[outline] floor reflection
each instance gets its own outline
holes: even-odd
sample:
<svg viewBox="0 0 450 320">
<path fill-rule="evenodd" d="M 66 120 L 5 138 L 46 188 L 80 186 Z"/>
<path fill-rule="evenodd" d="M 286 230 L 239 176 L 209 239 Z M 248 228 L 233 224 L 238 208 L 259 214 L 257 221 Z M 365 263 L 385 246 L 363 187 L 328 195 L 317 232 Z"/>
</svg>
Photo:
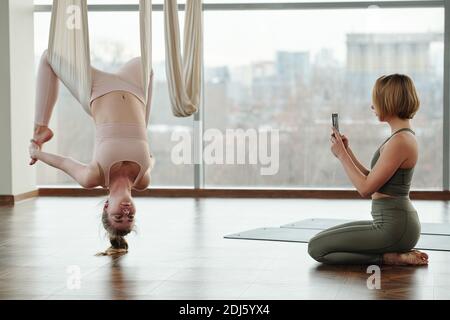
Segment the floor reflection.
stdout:
<svg viewBox="0 0 450 320">
<path fill-rule="evenodd" d="M 429 266 L 379 266 L 375 265 L 371 266 L 348 266 L 326 265 L 321 264 L 311 269 L 310 274 L 311 280 L 327 278 L 331 282 L 337 284 L 342 283 L 342 289 L 336 298 L 349 299 L 423 299 L 427 292 L 423 289 L 427 289 L 423 280 Z"/>
</svg>

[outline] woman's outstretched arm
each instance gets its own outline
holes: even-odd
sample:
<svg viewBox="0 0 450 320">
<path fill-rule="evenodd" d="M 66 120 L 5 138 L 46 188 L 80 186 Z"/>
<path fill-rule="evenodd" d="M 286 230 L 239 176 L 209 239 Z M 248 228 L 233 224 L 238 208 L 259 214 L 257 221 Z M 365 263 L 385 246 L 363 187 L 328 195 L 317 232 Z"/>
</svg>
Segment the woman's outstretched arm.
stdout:
<svg viewBox="0 0 450 320">
<path fill-rule="evenodd" d="M 62 170 L 70 176 L 76 181 L 84 188 L 91 189 L 100 186 L 100 179 L 99 168 L 95 164 L 91 164 L 87 165 L 70 158 L 57 155 L 40 151 L 38 146 L 34 143 L 30 147 L 30 156 L 47 164 L 55 168 Z"/>
</svg>

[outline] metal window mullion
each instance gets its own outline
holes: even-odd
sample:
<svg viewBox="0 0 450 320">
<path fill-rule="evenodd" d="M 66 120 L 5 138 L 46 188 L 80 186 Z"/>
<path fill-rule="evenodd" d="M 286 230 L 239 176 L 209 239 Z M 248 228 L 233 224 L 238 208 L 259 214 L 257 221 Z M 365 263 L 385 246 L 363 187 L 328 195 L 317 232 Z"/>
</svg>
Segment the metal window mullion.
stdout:
<svg viewBox="0 0 450 320">
<path fill-rule="evenodd" d="M 194 163 L 193 173 L 194 175 L 194 189 L 203 189 L 203 159 L 202 155 L 203 151 L 203 125 L 202 118 L 201 114 L 203 109 L 203 103 L 201 103 L 199 110 L 194 116 L 193 124 L 194 128 L 193 133 L 193 147 L 194 157 L 193 155 Z"/>
<path fill-rule="evenodd" d="M 444 6 L 444 0 L 438 0 L 422 1 L 385 1 L 375 2 L 371 1 L 349 2 L 308 2 L 286 3 L 281 2 L 263 3 L 207 3 L 203 5 L 205 11 L 214 10 L 291 10 L 306 10 L 351 9 L 365 9 L 371 6 L 375 6 L 381 8 L 419 8 L 442 7 Z"/>
<path fill-rule="evenodd" d="M 388 1 L 372 2 L 368 1 L 354 2 L 309 2 L 287 3 L 278 2 L 266 3 L 207 3 L 203 4 L 203 11 L 238 11 L 269 10 L 317 10 L 340 9 L 364 9 L 373 6 L 381 8 L 439 8 L 444 6 L 446 0 L 422 0 L 418 1 Z M 139 4 L 121 4 L 109 4 L 100 5 L 88 5 L 88 10 L 94 12 L 109 12 L 120 11 L 124 12 L 131 11 L 139 11 Z M 34 12 L 51 12 L 51 5 L 35 5 Z M 163 11 L 163 4 L 153 5 L 153 11 Z M 180 3 L 179 10 L 184 11 L 186 6 Z"/>
<path fill-rule="evenodd" d="M 194 138 L 193 146 L 194 158 L 194 189 L 204 189 L 204 162 L 203 155 L 204 145 L 203 140 L 204 124 L 203 120 L 204 116 L 204 108 L 205 104 L 204 93 L 204 68 L 202 63 L 202 91 L 201 100 L 198 112 L 194 116 Z"/>
<path fill-rule="evenodd" d="M 443 190 L 450 190 L 450 0 L 436 0 L 426 1 L 393 1 L 371 2 L 366 1 L 356 2 L 325 2 L 295 3 L 229 3 L 203 4 L 203 11 L 229 11 L 238 10 L 242 11 L 263 10 L 289 10 L 352 9 L 362 9 L 374 6 L 381 8 L 440 8 L 444 7 L 445 15 L 444 54 L 444 73 L 443 134 Z M 203 153 L 203 134 L 204 126 L 203 122 L 204 116 L 205 96 L 204 91 L 205 87 L 204 80 L 204 53 L 202 53 L 202 100 L 200 110 L 194 117 L 194 121 L 197 121 L 199 125 L 199 130 L 194 130 L 194 144 L 198 144 L 198 149 L 194 148 L 195 152 L 199 152 Z M 135 5 L 118 4 L 116 5 L 89 5 L 88 10 L 94 12 L 130 12 L 139 11 L 139 5 Z M 204 187 L 204 169 L 203 156 L 200 156 L 200 164 L 194 164 L 194 188 L 199 189 Z M 34 5 L 34 12 L 51 12 L 52 5 Z M 153 5 L 153 11 L 163 11 L 164 5 Z M 179 10 L 183 11 L 186 5 L 179 5 Z"/>
<path fill-rule="evenodd" d="M 201 99 L 199 110 L 195 115 L 194 121 L 197 121 L 198 130 L 194 130 L 197 135 L 194 139 L 198 145 L 197 152 L 198 152 L 199 162 L 195 164 L 194 175 L 195 173 L 194 181 L 194 185 L 195 189 L 204 189 L 205 183 L 205 171 L 203 154 L 204 148 L 204 142 L 203 138 L 204 126 L 205 104 L 205 75 L 204 52 L 204 46 L 203 44 L 201 55 L 201 66 L 202 70 L 201 83 L 202 90 Z M 202 40 L 204 44 L 204 15 L 202 11 L 202 25 L 203 28 L 202 33 L 203 35 Z"/>
</svg>

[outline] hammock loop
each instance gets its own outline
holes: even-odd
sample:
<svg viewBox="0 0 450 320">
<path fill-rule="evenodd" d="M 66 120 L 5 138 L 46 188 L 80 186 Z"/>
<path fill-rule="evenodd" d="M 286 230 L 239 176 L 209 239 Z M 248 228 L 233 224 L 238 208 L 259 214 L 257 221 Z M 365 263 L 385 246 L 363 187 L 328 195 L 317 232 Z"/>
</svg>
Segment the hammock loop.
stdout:
<svg viewBox="0 0 450 320">
<path fill-rule="evenodd" d="M 80 103 L 88 114 L 92 115 L 90 109 L 90 101 L 92 90 L 92 83 L 87 0 L 53 0 L 48 49 L 48 62 L 58 77 Z M 173 114 L 178 117 L 187 117 L 197 112 L 201 93 L 201 56 L 203 48 L 202 21 L 202 0 L 187 0 L 186 13 L 186 23 L 184 35 L 184 58 L 183 63 L 181 56 L 177 0 L 166 0 L 164 5 L 166 44 L 166 68 L 169 91 Z M 152 0 L 139 0 L 140 37 L 141 57 L 143 74 L 142 85 L 145 97 L 146 113 L 146 122 L 148 126 L 152 93 L 153 79 L 152 62 Z"/>
<path fill-rule="evenodd" d="M 202 0 L 187 0 L 186 5 L 186 15 L 184 31 L 184 48 L 183 52 L 184 58 L 182 59 L 180 40 L 180 31 L 178 15 L 178 5 L 176 0 L 165 0 L 164 4 L 165 26 L 166 50 L 166 70 L 171 104 L 173 114 L 178 117 L 187 117 L 197 112 L 199 107 L 201 95 L 203 36 L 202 5 Z"/>
</svg>

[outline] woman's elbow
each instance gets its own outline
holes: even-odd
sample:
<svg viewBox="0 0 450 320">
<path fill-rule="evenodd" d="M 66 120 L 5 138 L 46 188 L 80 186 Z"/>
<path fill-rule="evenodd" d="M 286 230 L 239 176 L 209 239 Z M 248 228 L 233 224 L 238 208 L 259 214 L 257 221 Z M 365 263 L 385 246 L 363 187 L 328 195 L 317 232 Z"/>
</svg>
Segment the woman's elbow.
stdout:
<svg viewBox="0 0 450 320">
<path fill-rule="evenodd" d="M 367 189 L 360 188 L 362 189 L 358 190 L 359 193 L 361 197 L 366 198 L 371 196 L 375 191 Z"/>
</svg>

